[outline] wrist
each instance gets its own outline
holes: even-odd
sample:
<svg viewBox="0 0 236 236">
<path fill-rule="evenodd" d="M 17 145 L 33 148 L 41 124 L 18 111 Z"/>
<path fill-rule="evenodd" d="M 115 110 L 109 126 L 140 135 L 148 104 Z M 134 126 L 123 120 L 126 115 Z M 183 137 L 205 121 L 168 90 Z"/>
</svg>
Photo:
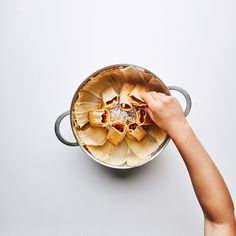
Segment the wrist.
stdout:
<svg viewBox="0 0 236 236">
<path fill-rule="evenodd" d="M 169 131 L 167 132 L 170 137 L 174 140 L 175 140 L 182 137 L 182 136 L 188 132 L 188 130 L 191 130 L 191 128 L 189 124 L 185 118 L 183 121 L 174 123 Z"/>
</svg>

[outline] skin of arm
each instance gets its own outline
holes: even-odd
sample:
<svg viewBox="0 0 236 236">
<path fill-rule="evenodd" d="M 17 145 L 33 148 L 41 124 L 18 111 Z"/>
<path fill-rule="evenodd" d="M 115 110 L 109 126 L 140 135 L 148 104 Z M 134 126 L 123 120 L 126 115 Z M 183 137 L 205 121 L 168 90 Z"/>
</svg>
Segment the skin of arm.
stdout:
<svg viewBox="0 0 236 236">
<path fill-rule="evenodd" d="M 147 111 L 154 122 L 167 133 L 171 137 L 180 153 L 189 173 L 194 190 L 204 214 L 204 231 L 206 236 L 236 236 L 236 226 L 233 202 L 224 180 L 216 166 L 200 142 L 187 121 L 180 105 L 175 97 L 165 95 L 165 94 L 153 92 L 143 93 L 143 98 L 148 106 Z"/>
</svg>

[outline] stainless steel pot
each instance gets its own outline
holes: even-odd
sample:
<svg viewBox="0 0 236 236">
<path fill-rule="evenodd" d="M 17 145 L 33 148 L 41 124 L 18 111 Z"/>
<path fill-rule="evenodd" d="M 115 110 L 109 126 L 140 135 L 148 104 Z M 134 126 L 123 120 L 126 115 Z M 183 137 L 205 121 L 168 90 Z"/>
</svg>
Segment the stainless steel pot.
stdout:
<svg viewBox="0 0 236 236">
<path fill-rule="evenodd" d="M 158 79 L 166 89 L 169 94 L 170 95 L 171 95 L 170 90 L 175 90 L 179 92 L 185 97 L 186 101 L 186 107 L 184 113 L 186 117 L 189 113 L 191 109 L 191 104 L 192 104 L 190 95 L 183 88 L 176 86 L 166 86 L 160 78 L 148 70 L 139 66 L 134 65 L 130 64 L 115 64 L 117 65 L 113 65 L 105 67 L 95 72 L 82 82 L 76 91 L 73 98 L 71 103 L 70 110 L 63 113 L 56 119 L 55 125 L 54 127 L 57 138 L 63 143 L 69 146 L 80 146 L 83 151 L 90 157 L 95 161 L 103 165 L 111 168 L 120 169 L 128 169 L 133 168 L 135 167 L 123 166 L 114 166 L 100 161 L 93 157 L 93 155 L 84 147 L 77 141 L 73 142 L 68 141 L 64 138 L 63 137 L 60 132 L 60 126 L 61 122 L 66 116 L 70 115 L 70 117 L 71 127 L 75 138 L 76 140 L 76 136 L 72 127 L 72 109 L 75 102 L 77 98 L 77 95 L 81 88 L 87 83 L 90 78 L 94 77 L 103 71 L 108 69 L 117 68 L 124 68 L 130 66 L 143 69 L 148 73 L 152 74 L 154 78 Z M 151 157 L 147 162 L 143 163 L 139 166 L 143 165 L 157 157 L 167 145 L 170 139 L 169 135 L 167 137 L 160 147 L 154 153 L 153 152 Z"/>
</svg>

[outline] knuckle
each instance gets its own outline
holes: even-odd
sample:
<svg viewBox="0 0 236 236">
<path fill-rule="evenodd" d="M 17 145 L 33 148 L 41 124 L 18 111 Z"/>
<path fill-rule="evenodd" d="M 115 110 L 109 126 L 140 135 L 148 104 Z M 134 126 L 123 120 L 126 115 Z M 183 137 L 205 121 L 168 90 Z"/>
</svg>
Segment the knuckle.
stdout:
<svg viewBox="0 0 236 236">
<path fill-rule="evenodd" d="M 169 100 L 171 103 L 175 102 L 176 98 L 172 96 L 171 97 L 170 95 Z"/>
<path fill-rule="evenodd" d="M 175 102 L 176 98 L 171 96 L 167 96 L 169 97 L 166 97 L 165 102 L 165 104 L 173 104 L 171 103 Z"/>
<path fill-rule="evenodd" d="M 165 103 L 163 102 L 158 105 L 158 109 L 159 111 L 163 111 L 165 107 Z"/>
<path fill-rule="evenodd" d="M 158 104 L 154 103 L 151 105 L 151 109 L 154 110 L 158 110 Z"/>
<path fill-rule="evenodd" d="M 163 99 L 163 104 L 167 105 L 170 104 L 171 101 L 169 97 L 165 97 L 167 98 Z"/>
</svg>

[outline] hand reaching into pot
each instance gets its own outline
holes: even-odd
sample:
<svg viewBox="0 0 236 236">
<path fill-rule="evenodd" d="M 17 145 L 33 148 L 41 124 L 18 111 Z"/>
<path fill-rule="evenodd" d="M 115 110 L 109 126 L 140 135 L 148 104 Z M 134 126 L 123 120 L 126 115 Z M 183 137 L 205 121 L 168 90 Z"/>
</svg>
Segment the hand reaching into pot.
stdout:
<svg viewBox="0 0 236 236">
<path fill-rule="evenodd" d="M 147 111 L 154 122 L 161 128 L 166 131 L 173 140 L 183 159 L 187 168 L 197 197 L 204 214 L 205 231 L 205 235 L 219 235 L 236 236 L 236 223 L 234 213 L 234 208 L 232 199 L 225 183 L 219 171 L 202 145 L 185 118 L 184 114 L 180 105 L 176 98 L 160 93 L 150 92 L 143 94 L 143 98 L 148 106 Z"/>
<path fill-rule="evenodd" d="M 143 98 L 149 107 L 146 109 L 148 113 L 151 118 L 157 125 L 168 133 L 171 138 L 172 134 L 176 133 L 176 130 L 181 128 L 187 124 L 182 108 L 176 98 L 172 96 L 168 96 L 162 93 L 152 92 L 148 92 L 150 93 L 145 93 L 143 94 Z"/>
</svg>

